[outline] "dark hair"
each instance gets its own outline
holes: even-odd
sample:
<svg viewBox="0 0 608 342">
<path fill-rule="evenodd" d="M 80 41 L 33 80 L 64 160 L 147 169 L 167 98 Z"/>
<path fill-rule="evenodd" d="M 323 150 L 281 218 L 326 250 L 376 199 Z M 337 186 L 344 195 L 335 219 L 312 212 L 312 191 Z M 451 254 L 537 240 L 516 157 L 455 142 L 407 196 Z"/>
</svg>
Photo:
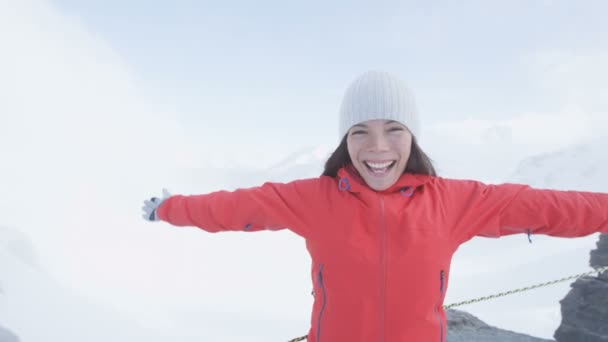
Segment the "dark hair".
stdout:
<svg viewBox="0 0 608 342">
<path fill-rule="evenodd" d="M 422 174 L 434 176 L 437 175 L 431 160 L 420 147 L 417 142 L 416 138 L 412 136 L 411 152 L 404 173 Z M 347 134 L 346 134 L 339 145 L 326 162 L 324 171 L 322 175 L 323 176 L 337 177 L 337 173 L 339 169 L 348 165 L 352 162 L 347 147 Z"/>
</svg>

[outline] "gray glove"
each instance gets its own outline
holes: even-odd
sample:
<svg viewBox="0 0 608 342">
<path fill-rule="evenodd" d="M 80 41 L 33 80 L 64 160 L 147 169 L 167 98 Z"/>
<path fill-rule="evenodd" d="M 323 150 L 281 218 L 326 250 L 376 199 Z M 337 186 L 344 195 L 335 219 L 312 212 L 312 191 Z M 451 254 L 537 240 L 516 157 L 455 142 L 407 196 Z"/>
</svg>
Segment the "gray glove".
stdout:
<svg viewBox="0 0 608 342">
<path fill-rule="evenodd" d="M 143 213 L 142 217 L 146 220 L 151 221 L 159 221 L 157 214 L 157 210 L 164 201 L 171 196 L 169 192 L 165 189 L 163 189 L 163 197 L 160 199 L 156 197 L 153 197 L 148 200 L 144 200 L 144 206 L 142 207 Z"/>
</svg>

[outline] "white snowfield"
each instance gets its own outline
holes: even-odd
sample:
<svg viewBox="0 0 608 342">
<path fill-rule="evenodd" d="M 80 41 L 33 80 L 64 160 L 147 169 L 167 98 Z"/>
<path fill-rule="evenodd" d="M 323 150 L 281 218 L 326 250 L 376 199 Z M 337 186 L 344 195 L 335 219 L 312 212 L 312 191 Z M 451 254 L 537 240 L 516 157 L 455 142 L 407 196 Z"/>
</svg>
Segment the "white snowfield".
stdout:
<svg viewBox="0 0 608 342">
<path fill-rule="evenodd" d="M 121 340 L 143 341 L 143 338 L 153 338 L 153 336 L 142 329 L 138 329 L 134 323 L 116 311 L 104 308 L 105 304 L 100 302 L 95 303 L 60 285 L 39 266 L 30 249 L 31 243 L 27 237 L 17 231 L 0 226 L 0 306 L 0 323 L 17 335 L 23 341 L 113 341 L 115 336 L 120 336 Z"/>
</svg>

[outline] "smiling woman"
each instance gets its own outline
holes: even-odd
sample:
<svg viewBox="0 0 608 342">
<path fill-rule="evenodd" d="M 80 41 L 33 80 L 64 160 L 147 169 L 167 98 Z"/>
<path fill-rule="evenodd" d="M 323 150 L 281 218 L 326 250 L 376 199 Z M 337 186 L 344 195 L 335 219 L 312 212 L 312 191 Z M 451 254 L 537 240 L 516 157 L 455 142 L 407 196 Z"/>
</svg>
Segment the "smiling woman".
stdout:
<svg viewBox="0 0 608 342">
<path fill-rule="evenodd" d="M 371 188 L 375 190 L 385 190 L 396 181 L 405 172 L 416 174 L 436 175 L 431 159 L 422 151 L 417 142 L 416 137 L 419 133 L 418 115 L 414 97 L 404 82 L 384 72 L 367 72 L 354 81 L 347 90 L 340 108 L 340 134 L 342 141 L 327 161 L 323 175 L 335 177 L 339 169 L 352 165 Z"/>
<path fill-rule="evenodd" d="M 447 341 L 447 323 L 443 304 L 449 283 L 452 257 L 460 245 L 477 236 L 494 238 L 514 234 L 541 234 L 564 237 L 577 237 L 608 231 L 608 194 L 534 189 L 524 184 L 487 185 L 477 181 L 449 179 L 436 176 L 432 163 L 416 142 L 418 131 L 418 115 L 413 97 L 403 82 L 386 72 L 370 71 L 357 78 L 346 91 L 340 111 L 340 144 L 326 163 L 325 172 L 320 177 L 298 180 L 287 183 L 266 183 L 257 187 L 190 196 L 165 194 L 163 199 L 153 198 L 144 202 L 144 219 L 152 221 L 165 221 L 177 226 L 195 226 L 210 232 L 231 231 L 252 232 L 287 228 L 305 239 L 312 260 L 311 276 L 314 298 L 308 342 L 342 341 L 365 342 Z"/>
</svg>

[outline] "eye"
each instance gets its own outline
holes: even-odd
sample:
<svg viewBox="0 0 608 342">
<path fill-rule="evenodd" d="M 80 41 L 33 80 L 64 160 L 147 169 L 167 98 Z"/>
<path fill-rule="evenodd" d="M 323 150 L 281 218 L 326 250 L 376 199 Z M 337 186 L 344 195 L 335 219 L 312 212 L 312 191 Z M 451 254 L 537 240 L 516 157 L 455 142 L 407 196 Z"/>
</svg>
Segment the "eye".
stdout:
<svg viewBox="0 0 608 342">
<path fill-rule="evenodd" d="M 396 127 L 392 127 L 387 130 L 390 132 L 398 131 L 402 131 L 405 130 L 401 127 L 398 127 L 398 126 Z"/>
<path fill-rule="evenodd" d="M 364 134 L 367 132 L 360 130 L 358 130 L 356 131 L 351 132 L 351 136 L 353 135 Z"/>
</svg>

